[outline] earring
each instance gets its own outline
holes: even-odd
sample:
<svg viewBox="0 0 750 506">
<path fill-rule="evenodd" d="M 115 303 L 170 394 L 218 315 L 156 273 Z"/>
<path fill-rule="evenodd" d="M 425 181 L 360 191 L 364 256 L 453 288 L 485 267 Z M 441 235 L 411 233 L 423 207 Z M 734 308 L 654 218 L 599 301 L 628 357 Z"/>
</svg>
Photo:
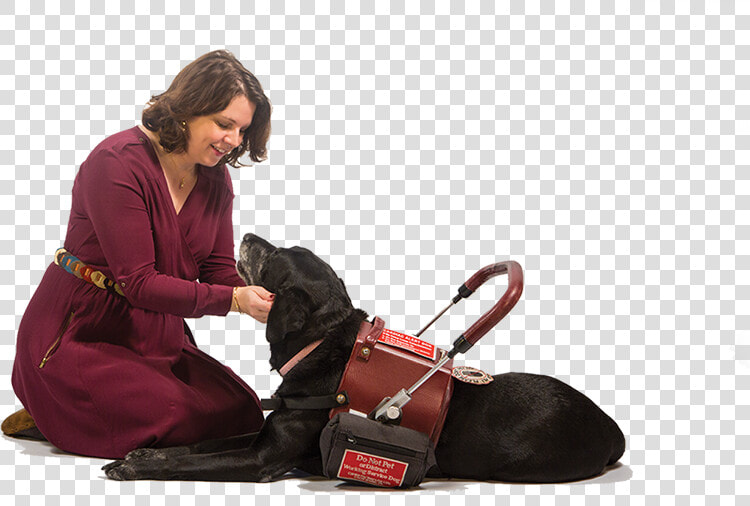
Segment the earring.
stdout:
<svg viewBox="0 0 750 506">
<path fill-rule="evenodd" d="M 186 129 L 186 123 L 184 120 L 180 122 L 181 127 L 183 131 Z"/>
</svg>

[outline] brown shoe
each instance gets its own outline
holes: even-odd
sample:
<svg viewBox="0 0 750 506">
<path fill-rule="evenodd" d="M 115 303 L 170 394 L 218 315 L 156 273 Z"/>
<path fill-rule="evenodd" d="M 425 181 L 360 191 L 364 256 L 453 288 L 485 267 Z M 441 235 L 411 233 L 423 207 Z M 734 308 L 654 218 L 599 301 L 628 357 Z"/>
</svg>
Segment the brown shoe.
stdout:
<svg viewBox="0 0 750 506">
<path fill-rule="evenodd" d="M 4 434 L 11 437 L 19 437 L 40 440 L 47 440 L 36 426 L 35 422 L 29 413 L 25 409 L 21 409 L 5 419 L 2 424 L 1 429 Z"/>
</svg>

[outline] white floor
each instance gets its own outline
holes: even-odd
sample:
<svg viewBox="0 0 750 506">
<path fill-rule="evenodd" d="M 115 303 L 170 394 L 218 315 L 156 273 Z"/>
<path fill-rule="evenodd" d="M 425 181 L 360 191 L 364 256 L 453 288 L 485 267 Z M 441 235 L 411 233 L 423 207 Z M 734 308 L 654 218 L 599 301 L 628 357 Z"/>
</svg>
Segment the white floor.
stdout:
<svg viewBox="0 0 750 506">
<path fill-rule="evenodd" d="M 48 468 L 55 466 L 76 468 L 76 481 L 84 479 L 81 475 L 81 467 L 90 466 L 90 480 L 104 480 L 112 484 L 122 485 L 122 483 L 108 480 L 100 469 L 108 460 L 78 456 L 66 453 L 45 442 L 3 437 L 2 447 L 4 451 L 9 450 L 15 452 L 17 461 L 31 464 L 32 470 L 28 478 L 33 481 L 42 478 L 34 475 L 40 467 L 44 467 L 44 476 L 48 478 Z M 570 483 L 555 485 L 484 483 L 470 481 L 426 479 L 417 489 L 409 491 L 397 491 L 407 493 L 420 492 L 425 493 L 466 492 L 479 485 L 494 485 L 498 487 L 537 489 L 541 487 L 569 487 L 569 494 L 576 494 L 575 488 L 593 485 L 613 484 L 630 480 L 634 474 L 628 465 L 619 463 L 607 469 L 602 475 L 591 479 Z M 281 481 L 286 487 L 297 486 L 301 493 L 334 493 L 339 492 L 382 493 L 395 491 L 356 485 L 309 475 L 300 471 L 289 472 Z M 244 484 L 251 486 L 257 484 Z"/>
</svg>

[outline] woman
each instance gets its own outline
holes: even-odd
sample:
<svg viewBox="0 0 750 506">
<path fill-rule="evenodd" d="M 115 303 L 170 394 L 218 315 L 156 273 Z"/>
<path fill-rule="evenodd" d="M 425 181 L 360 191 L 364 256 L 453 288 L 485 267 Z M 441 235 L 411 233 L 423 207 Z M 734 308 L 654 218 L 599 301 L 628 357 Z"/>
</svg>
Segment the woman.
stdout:
<svg viewBox="0 0 750 506">
<path fill-rule="evenodd" d="M 55 254 L 61 265 L 50 264 L 20 323 L 12 381 L 14 390 L 39 430 L 52 444 L 68 452 L 106 458 L 122 458 L 130 450 L 141 447 L 177 445 L 257 431 L 264 420 L 256 394 L 229 369 L 196 348 L 183 319 L 242 311 L 265 323 L 274 296 L 260 287 L 248 287 L 236 273 L 231 215 L 233 192 L 226 163 L 235 166 L 245 152 L 255 162 L 265 159 L 271 108 L 258 80 L 227 51 L 213 51 L 184 67 L 166 92 L 152 98 L 143 114 L 143 125 L 112 135 L 96 147 L 79 169 L 72 191 L 72 205 L 64 250 Z M 12 415 L 23 425 L 23 412 Z"/>
</svg>

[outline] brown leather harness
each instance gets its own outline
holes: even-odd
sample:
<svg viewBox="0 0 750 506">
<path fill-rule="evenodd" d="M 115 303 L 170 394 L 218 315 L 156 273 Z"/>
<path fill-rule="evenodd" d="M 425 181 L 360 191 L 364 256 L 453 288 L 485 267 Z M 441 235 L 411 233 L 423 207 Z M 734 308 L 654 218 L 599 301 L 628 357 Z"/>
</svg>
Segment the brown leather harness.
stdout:
<svg viewBox="0 0 750 506">
<path fill-rule="evenodd" d="M 453 389 L 451 370 L 453 357 L 468 350 L 509 312 L 520 298 L 523 288 L 523 273 L 520 265 L 512 260 L 486 266 L 478 271 L 461 286 L 450 304 L 416 335 L 418 336 L 454 304 L 470 295 L 487 280 L 501 274 L 508 274 L 508 288 L 492 309 L 483 315 L 453 343 L 452 349 L 448 352 L 434 348 L 435 353 L 426 357 L 419 353 L 419 348 L 430 345 L 412 336 L 397 333 L 408 346 L 399 346 L 381 337 L 385 333 L 394 333 L 384 328 L 384 321 L 376 316 L 372 322 L 364 321 L 361 325 L 337 392 L 326 396 L 299 398 L 283 398 L 263 399 L 263 409 L 277 409 L 283 405 L 291 409 L 331 409 L 330 418 L 342 411 L 353 411 L 377 420 L 395 422 L 428 435 L 434 443 L 438 441 L 445 419 Z M 463 368 L 455 377 L 468 383 L 485 384 L 493 380 L 489 375 L 471 368 Z M 282 370 L 287 371 L 318 346 L 314 342 L 295 356 Z M 393 408 L 398 418 L 391 418 Z M 412 398 L 412 393 L 418 389 L 419 393 Z M 412 385 L 407 392 L 406 385 Z"/>
<path fill-rule="evenodd" d="M 417 380 L 434 366 L 445 351 L 437 349 L 436 356 L 430 359 L 402 347 L 386 344 L 379 340 L 384 331 L 391 332 L 384 328 L 384 321 L 376 316 L 372 322 L 363 321 L 336 393 L 323 396 L 299 397 L 276 397 L 262 400 L 263 409 L 273 410 L 284 406 L 290 409 L 331 409 L 330 418 L 343 411 L 352 411 L 365 416 L 371 413 L 385 396 L 392 395 Z M 420 387 L 419 392 L 403 410 L 401 425 L 427 434 L 435 444 L 438 440 L 444 423 L 453 389 L 451 373 L 453 360 L 449 360 L 424 384 Z M 280 369 L 286 374 L 289 370 L 317 347 L 318 341 L 305 348 Z"/>
</svg>

